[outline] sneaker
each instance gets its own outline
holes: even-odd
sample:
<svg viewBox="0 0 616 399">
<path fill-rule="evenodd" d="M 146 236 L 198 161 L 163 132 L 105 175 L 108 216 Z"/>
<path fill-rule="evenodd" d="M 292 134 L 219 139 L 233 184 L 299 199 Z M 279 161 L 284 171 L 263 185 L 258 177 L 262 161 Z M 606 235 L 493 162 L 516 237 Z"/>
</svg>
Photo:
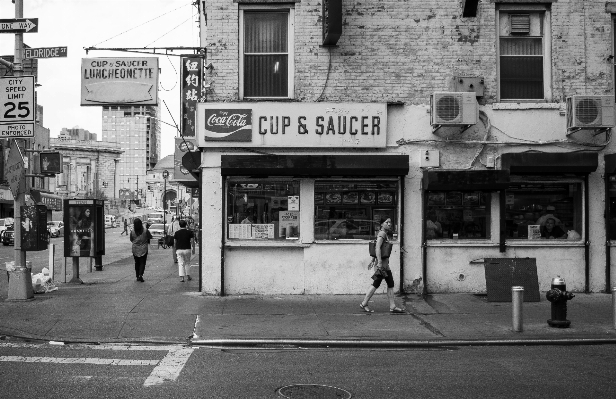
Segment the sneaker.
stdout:
<svg viewBox="0 0 616 399">
<path fill-rule="evenodd" d="M 188 281 L 191 281 L 192 279 L 190 275 L 187 276 Z"/>
</svg>

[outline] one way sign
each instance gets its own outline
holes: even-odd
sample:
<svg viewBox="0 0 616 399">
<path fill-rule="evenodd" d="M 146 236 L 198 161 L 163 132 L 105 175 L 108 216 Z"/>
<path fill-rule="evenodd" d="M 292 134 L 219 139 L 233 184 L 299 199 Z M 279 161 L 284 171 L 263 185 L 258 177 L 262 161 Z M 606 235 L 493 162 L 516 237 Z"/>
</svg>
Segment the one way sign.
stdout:
<svg viewBox="0 0 616 399">
<path fill-rule="evenodd" d="M 22 18 L 18 19 L 0 19 L 0 33 L 29 33 L 38 32 L 38 18 Z"/>
</svg>

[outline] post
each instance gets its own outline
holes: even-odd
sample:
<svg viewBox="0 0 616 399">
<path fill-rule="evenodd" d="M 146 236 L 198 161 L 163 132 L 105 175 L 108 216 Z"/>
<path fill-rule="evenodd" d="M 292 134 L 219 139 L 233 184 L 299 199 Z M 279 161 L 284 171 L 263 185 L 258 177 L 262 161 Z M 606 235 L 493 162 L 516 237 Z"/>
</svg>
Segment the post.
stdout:
<svg viewBox="0 0 616 399">
<path fill-rule="evenodd" d="M 612 296 L 613 314 L 613 326 L 615 330 L 616 328 L 616 287 L 612 287 Z"/>
<path fill-rule="evenodd" d="M 23 278 L 13 278 L 9 280 L 9 293 L 8 300 L 29 300 L 35 298 L 32 287 L 30 271 L 26 268 L 26 252 L 21 249 L 21 207 L 25 205 L 25 193 L 16 193 L 14 200 L 14 218 L 15 222 L 14 235 L 14 262 L 16 268 L 25 268 L 25 272 L 23 274 Z M 23 52 L 23 33 L 15 33 L 15 47 L 13 76 L 23 76 L 22 54 Z M 23 18 L 23 0 L 15 0 L 15 19 Z M 18 140 L 14 138 L 16 147 L 18 144 Z M 26 190 L 28 184 L 26 178 Z"/>
<path fill-rule="evenodd" d="M 512 286 L 512 324 L 514 332 L 523 332 L 523 303 L 524 287 L 518 286 Z"/>
<path fill-rule="evenodd" d="M 49 255 L 49 259 L 48 266 L 50 274 L 52 281 L 55 281 L 55 262 L 54 264 L 55 256 L 55 244 L 49 244 L 48 249 Z"/>
<path fill-rule="evenodd" d="M 74 284 L 81 284 L 84 282 L 80 279 L 79 274 L 79 257 L 72 257 L 73 262 L 72 277 L 69 283 Z"/>
</svg>

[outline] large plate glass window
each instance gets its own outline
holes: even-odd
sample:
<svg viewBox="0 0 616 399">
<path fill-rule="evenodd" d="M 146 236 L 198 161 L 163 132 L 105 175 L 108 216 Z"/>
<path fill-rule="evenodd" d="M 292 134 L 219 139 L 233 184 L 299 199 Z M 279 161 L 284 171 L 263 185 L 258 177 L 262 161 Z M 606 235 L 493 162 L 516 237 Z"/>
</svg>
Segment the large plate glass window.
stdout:
<svg viewBox="0 0 616 399">
<path fill-rule="evenodd" d="M 398 181 L 370 181 L 315 181 L 315 226 L 314 235 L 316 240 L 361 239 L 372 239 L 380 227 L 380 219 L 392 218 L 392 238 L 397 238 L 398 218 L 397 212 L 398 200 Z"/>
<path fill-rule="evenodd" d="M 292 91 L 293 63 L 292 59 L 293 33 L 293 8 L 286 8 L 272 7 L 265 9 L 240 9 L 240 98 L 289 98 Z"/>
<path fill-rule="evenodd" d="M 581 240 L 583 232 L 583 184 L 581 180 L 541 181 L 542 177 L 533 178 L 526 178 L 522 181 L 512 178 L 512 182 L 506 192 L 506 233 L 508 239 L 538 240 L 542 239 L 561 240 Z"/>
<path fill-rule="evenodd" d="M 549 45 L 548 41 L 549 33 L 547 29 L 549 26 L 548 11 L 543 5 L 529 6 L 529 10 L 515 5 L 500 5 L 498 25 L 499 33 L 498 49 L 499 55 L 499 96 L 501 100 L 545 100 L 549 95 L 549 88 L 545 82 L 549 82 Z"/>
<path fill-rule="evenodd" d="M 491 222 L 490 211 L 491 193 L 478 191 L 472 192 L 450 191 L 427 191 L 425 236 L 427 240 L 458 239 L 489 239 Z"/>
<path fill-rule="evenodd" d="M 227 236 L 228 240 L 245 239 L 278 240 L 295 240 L 299 238 L 300 232 L 300 199 L 299 195 L 300 185 L 298 181 L 291 180 L 279 181 L 264 179 L 247 179 L 236 181 L 229 181 L 227 187 Z"/>
</svg>

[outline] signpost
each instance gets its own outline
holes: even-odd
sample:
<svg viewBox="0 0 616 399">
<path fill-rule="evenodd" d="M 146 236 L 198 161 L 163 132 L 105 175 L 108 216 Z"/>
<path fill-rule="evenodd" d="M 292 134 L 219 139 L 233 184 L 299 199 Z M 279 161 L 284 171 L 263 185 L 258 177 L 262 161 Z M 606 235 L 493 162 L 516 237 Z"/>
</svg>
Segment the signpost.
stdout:
<svg viewBox="0 0 616 399">
<path fill-rule="evenodd" d="M 34 137 L 34 126 L 36 110 L 35 101 L 35 80 L 34 76 L 9 76 L 7 77 L 0 77 L 0 138 Z"/>
<path fill-rule="evenodd" d="M 48 47 L 44 48 L 24 48 L 24 58 L 52 58 L 67 57 L 67 47 Z"/>
<path fill-rule="evenodd" d="M 12 19 L 0 19 L 0 33 L 31 33 L 38 32 L 38 18 L 16 18 Z"/>
</svg>

